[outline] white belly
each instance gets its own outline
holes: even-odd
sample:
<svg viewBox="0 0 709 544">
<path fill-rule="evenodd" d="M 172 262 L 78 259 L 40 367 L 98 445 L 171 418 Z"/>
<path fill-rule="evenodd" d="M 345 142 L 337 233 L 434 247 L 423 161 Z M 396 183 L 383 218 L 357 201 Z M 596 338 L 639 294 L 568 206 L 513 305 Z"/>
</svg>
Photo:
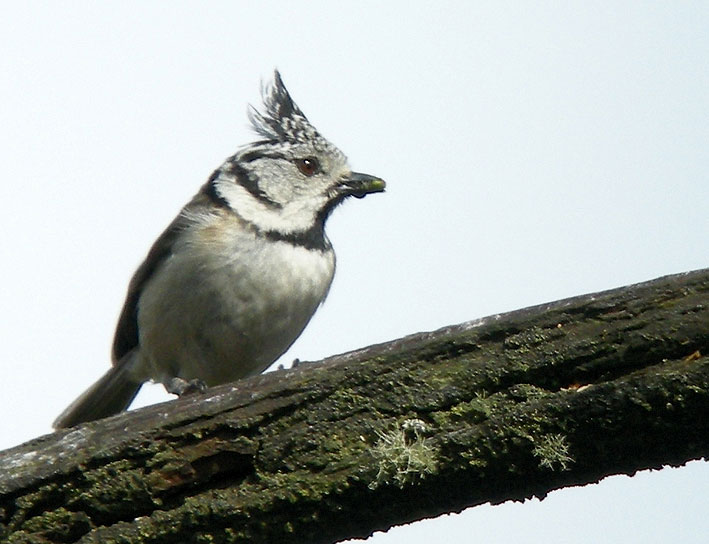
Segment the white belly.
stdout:
<svg viewBox="0 0 709 544">
<path fill-rule="evenodd" d="M 164 263 L 144 289 L 138 307 L 138 319 L 140 343 L 140 371 L 147 377 L 164 383 L 168 378 L 199 379 L 210 386 L 231 381 L 261 372 L 285 352 L 300 334 L 328 292 L 334 273 L 334 252 L 310 250 L 287 243 L 259 240 L 250 235 L 233 237 L 228 244 L 211 240 L 204 242 L 209 233 L 196 233 L 194 239 L 200 236 L 199 243 L 185 245 Z"/>
</svg>

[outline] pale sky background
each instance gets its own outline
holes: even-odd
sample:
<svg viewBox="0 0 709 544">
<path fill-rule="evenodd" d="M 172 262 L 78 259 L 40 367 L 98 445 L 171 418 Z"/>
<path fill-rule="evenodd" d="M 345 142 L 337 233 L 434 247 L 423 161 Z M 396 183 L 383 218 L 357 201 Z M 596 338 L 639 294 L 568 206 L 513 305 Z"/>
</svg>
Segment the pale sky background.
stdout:
<svg viewBox="0 0 709 544">
<path fill-rule="evenodd" d="M 326 304 L 283 360 L 318 358 L 413 333 L 536 304 L 708 266 L 707 251 L 709 228 L 709 5 L 705 2 L 494 2 L 3 2 L 0 6 L 0 222 L 2 231 L 0 449 L 49 432 L 54 417 L 108 367 L 113 331 L 129 279 L 155 238 L 222 160 L 253 138 L 246 123 L 246 103 L 259 104 L 259 84 L 277 66 L 294 98 L 315 125 L 348 155 L 354 169 L 384 177 L 389 192 L 345 203 L 333 216 L 327 228 L 338 254 L 338 273 Z M 482 507 L 374 535 L 371 544 L 447 542 L 706 543 L 709 530 L 709 464 L 697 461 L 684 468 L 605 479 L 601 484 L 555 492 L 543 501 Z M 139 397 L 143 404 L 170 398 L 155 385 Z"/>
</svg>

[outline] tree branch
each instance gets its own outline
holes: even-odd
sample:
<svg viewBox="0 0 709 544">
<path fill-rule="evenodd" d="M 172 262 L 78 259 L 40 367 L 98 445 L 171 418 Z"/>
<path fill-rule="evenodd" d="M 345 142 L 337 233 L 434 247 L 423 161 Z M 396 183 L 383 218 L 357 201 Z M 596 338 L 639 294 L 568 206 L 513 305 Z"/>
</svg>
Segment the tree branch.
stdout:
<svg viewBox="0 0 709 544">
<path fill-rule="evenodd" d="M 46 543 L 281 542 L 318 544 L 367 535 L 391 526 L 483 503 L 544 496 L 554 488 L 595 482 L 608 475 L 681 464 L 709 453 L 709 269 L 516 311 L 426 333 L 212 389 L 205 394 L 168 402 L 48 435 L 0 454 L 0 541 Z"/>
</svg>

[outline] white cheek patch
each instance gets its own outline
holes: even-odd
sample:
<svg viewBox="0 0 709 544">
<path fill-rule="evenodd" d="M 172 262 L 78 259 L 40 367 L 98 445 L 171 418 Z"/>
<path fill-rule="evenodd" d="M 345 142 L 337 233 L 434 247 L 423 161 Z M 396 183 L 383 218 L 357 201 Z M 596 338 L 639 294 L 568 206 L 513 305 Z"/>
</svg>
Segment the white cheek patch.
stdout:
<svg viewBox="0 0 709 544">
<path fill-rule="evenodd" d="M 264 231 L 276 231 L 284 234 L 306 230 L 310 228 L 316 220 L 317 211 L 325 205 L 326 197 L 319 195 L 289 203 L 280 208 L 272 207 L 258 199 L 246 189 L 232 179 L 219 177 L 215 182 L 216 191 L 228 204 L 231 209 L 243 219 Z"/>
</svg>

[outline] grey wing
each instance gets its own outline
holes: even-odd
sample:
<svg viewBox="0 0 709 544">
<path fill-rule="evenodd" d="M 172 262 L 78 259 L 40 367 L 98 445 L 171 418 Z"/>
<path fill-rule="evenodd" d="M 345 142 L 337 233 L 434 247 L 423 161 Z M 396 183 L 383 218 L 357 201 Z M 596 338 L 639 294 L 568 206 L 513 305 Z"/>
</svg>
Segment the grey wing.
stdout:
<svg viewBox="0 0 709 544">
<path fill-rule="evenodd" d="M 182 232 L 193 223 L 185 214 L 185 210 L 208 209 L 213 206 L 220 207 L 227 207 L 226 202 L 215 193 L 213 183 L 220 171 L 216 170 L 189 203 L 171 223 L 152 246 L 146 258 L 136 271 L 129 284 L 127 295 L 117 325 L 112 350 L 112 359 L 114 365 L 139 345 L 138 314 L 138 302 L 145 285 L 160 266 L 172 254 L 175 242 Z"/>
<path fill-rule="evenodd" d="M 125 355 L 132 351 L 139 345 L 138 316 L 138 302 L 145 285 L 160 266 L 172 253 L 174 244 L 181 231 L 189 225 L 189 220 L 180 213 L 153 244 L 146 258 L 135 272 L 129 284 L 127 295 L 117 325 L 112 350 L 112 359 L 115 366 Z"/>
</svg>

